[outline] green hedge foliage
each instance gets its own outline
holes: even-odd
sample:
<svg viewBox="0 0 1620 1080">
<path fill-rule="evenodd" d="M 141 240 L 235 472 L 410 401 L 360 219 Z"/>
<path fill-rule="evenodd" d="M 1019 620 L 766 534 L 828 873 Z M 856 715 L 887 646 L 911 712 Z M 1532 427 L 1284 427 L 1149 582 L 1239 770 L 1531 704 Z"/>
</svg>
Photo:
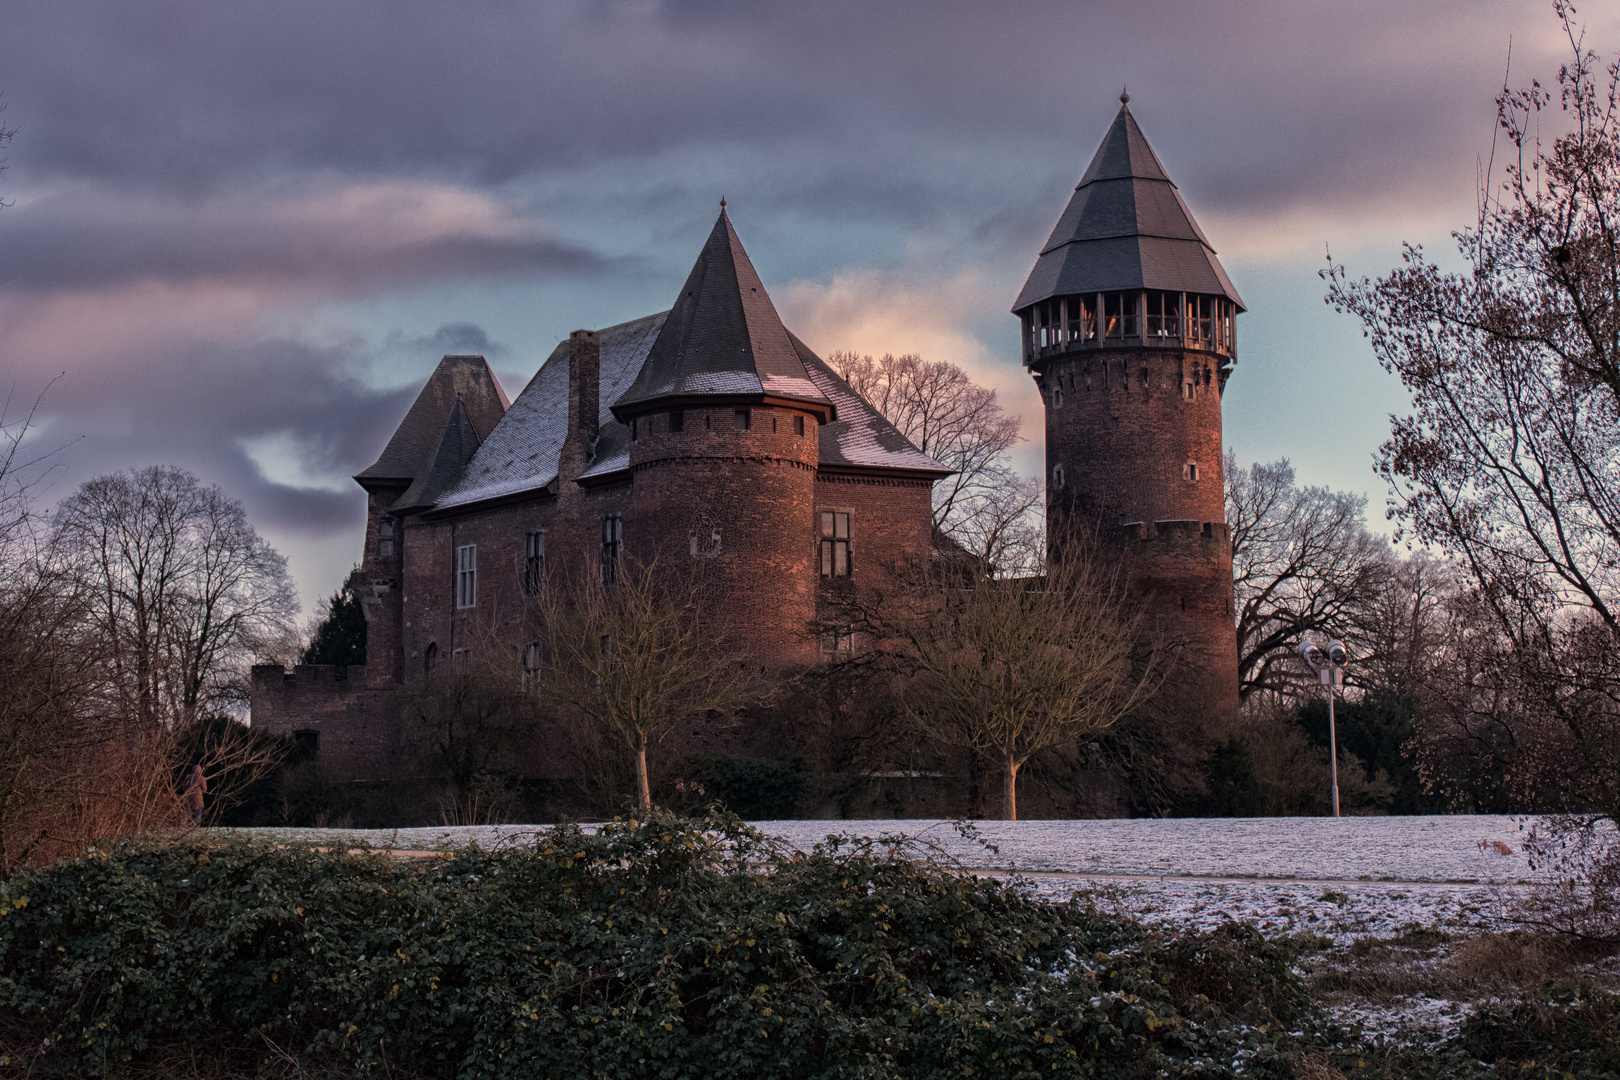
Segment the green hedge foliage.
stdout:
<svg viewBox="0 0 1620 1080">
<path fill-rule="evenodd" d="M 462 850 L 427 859 L 264 845 L 133 845 L 15 877 L 0 891 L 0 1008 L 30 1033 L 31 1059 L 6 1063 L 59 1074 L 106 1074 L 172 1047 L 263 1046 L 265 1038 L 322 1067 L 426 1076 L 693 1077 L 1090 1077 L 1286 1075 L 1294 1036 L 1313 1019 L 1285 952 L 1242 927 L 1166 939 L 1086 906 L 1039 903 L 1018 886 L 969 876 L 878 842 L 785 852 L 730 818 L 689 821 L 656 816 L 587 833 L 564 825 L 529 845 L 496 851 Z"/>
</svg>

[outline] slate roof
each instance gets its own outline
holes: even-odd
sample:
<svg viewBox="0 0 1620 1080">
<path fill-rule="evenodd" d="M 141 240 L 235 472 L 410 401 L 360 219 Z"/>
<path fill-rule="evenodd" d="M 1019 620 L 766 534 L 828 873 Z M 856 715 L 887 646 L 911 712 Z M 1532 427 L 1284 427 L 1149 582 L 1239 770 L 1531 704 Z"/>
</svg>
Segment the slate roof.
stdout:
<svg viewBox="0 0 1620 1080">
<path fill-rule="evenodd" d="M 1054 295 L 1146 288 L 1227 296 L 1242 310 L 1244 305 L 1197 224 L 1121 97 L 1122 105 L 1040 255 L 1012 310 L 1017 312 Z"/>
<path fill-rule="evenodd" d="M 456 484 L 436 503 L 441 510 L 547 487 L 556 477 L 567 425 L 569 349 L 567 339 L 556 347 L 470 461 Z M 628 429 L 612 416 L 610 406 L 636 378 L 667 316 L 667 311 L 600 330 L 600 407 L 601 440 L 590 473 L 622 455 L 618 468 L 628 468 Z"/>
<path fill-rule="evenodd" d="M 462 399 L 457 398 L 427 468 L 418 474 L 410 486 L 390 508 L 393 513 L 430 507 L 441 493 L 447 490 L 458 477 L 481 443 L 470 414 Z"/>
<path fill-rule="evenodd" d="M 821 466 L 890 468 L 944 476 L 951 471 L 921 452 L 782 324 L 723 209 L 673 309 L 600 330 L 599 439 L 593 459 L 578 479 L 602 479 L 629 469 L 629 428 L 617 416 L 644 411 L 659 400 L 770 395 L 830 407 L 833 419 L 820 427 L 818 449 Z M 451 482 L 434 489 L 433 509 L 442 511 L 543 489 L 555 482 L 567 427 L 569 348 L 566 340 L 559 344 Z"/>
<path fill-rule="evenodd" d="M 355 476 L 356 481 L 413 481 L 432 467 L 448 420 L 457 401 L 463 402 L 471 429 L 480 440 L 488 436 L 511 404 L 482 355 L 447 355 L 440 361 L 375 463 Z"/>
<path fill-rule="evenodd" d="M 666 397 L 752 395 L 756 393 L 825 404 L 741 243 L 722 204 L 721 213 L 632 386 L 616 403 L 620 410 Z"/>
</svg>

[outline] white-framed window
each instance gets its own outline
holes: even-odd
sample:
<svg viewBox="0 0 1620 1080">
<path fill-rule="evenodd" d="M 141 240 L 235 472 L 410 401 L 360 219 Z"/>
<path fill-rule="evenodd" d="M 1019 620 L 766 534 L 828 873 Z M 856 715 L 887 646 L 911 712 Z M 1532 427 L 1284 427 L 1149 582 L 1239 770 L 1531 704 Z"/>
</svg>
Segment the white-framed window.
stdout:
<svg viewBox="0 0 1620 1080">
<path fill-rule="evenodd" d="M 462 545 L 457 548 L 456 594 L 456 608 L 470 608 L 476 606 L 477 584 L 477 545 Z"/>
<path fill-rule="evenodd" d="M 602 526 L 601 565 L 601 578 L 604 584 L 610 584 L 616 581 L 622 550 L 622 518 L 617 515 L 603 517 Z"/>
<path fill-rule="evenodd" d="M 522 582 L 523 592 L 527 595 L 535 595 L 539 590 L 544 577 L 545 541 L 544 530 L 527 533 L 525 537 L 525 553 Z"/>
<path fill-rule="evenodd" d="M 850 544 L 850 513 L 824 510 L 820 515 L 820 574 L 824 577 L 839 577 L 852 576 L 852 564 Z"/>
</svg>

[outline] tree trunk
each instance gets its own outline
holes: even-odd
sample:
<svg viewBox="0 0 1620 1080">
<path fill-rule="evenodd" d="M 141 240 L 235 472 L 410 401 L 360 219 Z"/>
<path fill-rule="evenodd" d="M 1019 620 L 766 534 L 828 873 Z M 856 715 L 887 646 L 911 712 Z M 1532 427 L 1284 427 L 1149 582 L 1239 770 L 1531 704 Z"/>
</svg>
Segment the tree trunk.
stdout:
<svg viewBox="0 0 1620 1080">
<path fill-rule="evenodd" d="M 1005 761 L 1004 779 L 1003 818 L 1010 821 L 1017 821 L 1017 814 L 1016 780 L 1019 764 L 1010 754 Z"/>
<path fill-rule="evenodd" d="M 636 752 L 638 801 L 640 807 L 644 812 L 652 809 L 647 763 L 647 753 L 645 745 L 638 747 Z"/>
</svg>

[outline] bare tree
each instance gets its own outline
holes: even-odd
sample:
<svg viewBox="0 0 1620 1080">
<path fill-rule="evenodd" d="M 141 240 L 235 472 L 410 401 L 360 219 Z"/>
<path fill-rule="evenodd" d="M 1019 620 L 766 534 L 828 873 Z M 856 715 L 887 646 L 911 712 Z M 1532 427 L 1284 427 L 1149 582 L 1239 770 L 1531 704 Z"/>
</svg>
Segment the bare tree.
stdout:
<svg viewBox="0 0 1620 1080">
<path fill-rule="evenodd" d="M 1041 526 L 1038 520 L 1043 489 L 1040 482 L 1018 477 L 1006 461 L 1007 452 L 1021 440 L 1019 418 L 1005 414 L 994 390 L 976 385 L 964 369 L 944 361 L 927 361 L 914 354 L 876 357 L 839 351 L 828 356 L 829 364 L 917 447 L 955 472 L 934 487 L 934 525 L 978 558 L 986 568 L 1003 572 L 1039 568 L 1040 559 L 1030 554 Z"/>
<path fill-rule="evenodd" d="M 707 714 L 727 714 L 768 701 L 768 688 L 757 678 L 711 606 L 713 601 L 702 577 L 673 563 L 626 558 L 613 582 L 604 584 L 597 573 L 584 573 L 553 581 L 536 597 L 545 628 L 546 653 L 539 668 L 542 691 L 623 744 L 635 758 L 639 806 L 652 807 L 647 753 L 690 721 Z"/>
<path fill-rule="evenodd" d="M 191 723 L 202 709 L 230 697 L 230 681 L 254 655 L 288 630 L 298 607 L 284 561 L 251 527 L 240 504 L 181 469 L 151 467 L 92 479 L 56 507 L 54 538 L 90 598 L 90 617 L 106 648 L 105 692 L 124 714 L 148 727 L 163 722 Z"/>
<path fill-rule="evenodd" d="M 1074 743 L 1105 729 L 1152 697 L 1163 672 L 1159 648 L 1119 568 L 1103 568 L 1082 544 L 1076 544 L 1040 578 L 963 580 L 920 567 L 891 592 L 869 592 L 848 602 L 836 617 L 836 625 L 867 637 L 875 647 L 854 663 L 887 665 L 902 682 L 896 695 L 912 722 L 930 738 L 992 758 L 1002 770 L 1003 816 L 1016 821 L 1018 770 L 1036 753 Z"/>
<path fill-rule="evenodd" d="M 1240 699 L 1246 699 L 1257 690 L 1284 692 L 1300 677 L 1299 665 L 1293 664 L 1290 651 L 1306 634 L 1318 633 L 1347 638 L 1357 637 L 1361 608 L 1375 599 L 1390 571 L 1391 559 L 1385 542 L 1364 529 L 1364 497 L 1315 487 L 1297 488 L 1293 469 L 1286 459 L 1242 469 L 1229 451 L 1226 463 L 1226 506 L 1232 539 Z"/>
</svg>

